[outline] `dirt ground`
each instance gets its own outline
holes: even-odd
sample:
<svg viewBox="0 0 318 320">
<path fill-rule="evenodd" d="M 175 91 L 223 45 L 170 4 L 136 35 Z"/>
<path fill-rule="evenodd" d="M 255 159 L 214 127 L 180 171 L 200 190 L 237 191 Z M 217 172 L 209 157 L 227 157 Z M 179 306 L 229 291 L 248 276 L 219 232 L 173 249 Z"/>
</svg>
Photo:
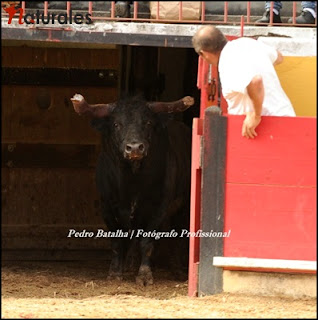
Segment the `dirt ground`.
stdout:
<svg viewBox="0 0 318 320">
<path fill-rule="evenodd" d="M 297 299 L 282 297 L 267 297 L 232 294 L 220 294 L 213 296 L 198 298 L 188 298 L 187 293 L 187 282 L 180 282 L 174 281 L 169 273 L 158 270 L 154 272 L 155 284 L 146 288 L 135 285 L 133 274 L 128 274 L 123 282 L 106 280 L 107 262 L 80 262 L 2 262 L 2 318 L 304 318 L 316 318 L 316 299 L 307 298 Z"/>
</svg>

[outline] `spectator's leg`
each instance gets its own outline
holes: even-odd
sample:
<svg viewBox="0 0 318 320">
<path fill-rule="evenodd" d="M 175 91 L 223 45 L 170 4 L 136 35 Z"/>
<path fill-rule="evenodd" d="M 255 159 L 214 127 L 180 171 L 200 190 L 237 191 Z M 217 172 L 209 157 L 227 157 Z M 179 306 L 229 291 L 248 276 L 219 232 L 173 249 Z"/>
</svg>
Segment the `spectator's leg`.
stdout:
<svg viewBox="0 0 318 320">
<path fill-rule="evenodd" d="M 301 1 L 302 11 L 300 15 L 296 17 L 296 24 L 313 24 L 315 23 L 316 15 L 316 6 L 317 2 L 315 1 Z M 288 21 L 289 23 L 293 23 L 292 18 L 291 17 Z"/>
<path fill-rule="evenodd" d="M 276 23 L 281 23 L 280 12 L 281 7 L 282 9 L 282 5 L 281 1 L 274 1 L 273 12 L 273 22 Z M 270 21 L 270 13 L 271 1 L 265 1 L 265 11 L 262 18 L 256 21 L 256 23 L 269 23 Z"/>
<path fill-rule="evenodd" d="M 115 6 L 115 15 L 116 17 L 129 18 L 130 16 L 130 1 L 116 1 Z"/>
</svg>

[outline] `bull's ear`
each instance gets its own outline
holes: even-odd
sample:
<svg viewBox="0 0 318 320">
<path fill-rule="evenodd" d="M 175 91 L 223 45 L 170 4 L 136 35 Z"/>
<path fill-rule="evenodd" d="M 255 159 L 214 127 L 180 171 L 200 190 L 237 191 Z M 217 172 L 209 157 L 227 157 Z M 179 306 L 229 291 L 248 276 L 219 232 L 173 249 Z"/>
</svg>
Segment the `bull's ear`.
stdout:
<svg viewBox="0 0 318 320">
<path fill-rule="evenodd" d="M 150 102 L 149 101 L 148 106 L 153 112 L 158 113 L 167 113 L 182 112 L 184 111 L 194 104 L 194 98 L 190 97 L 191 96 L 187 96 L 177 101 L 169 102 Z"/>
<path fill-rule="evenodd" d="M 104 104 L 99 104 L 91 105 L 87 103 L 83 96 L 79 94 L 75 94 L 71 99 L 75 112 L 79 114 L 80 115 L 84 115 L 89 116 L 93 118 L 101 118 L 109 116 L 116 106 L 116 103 Z"/>
</svg>

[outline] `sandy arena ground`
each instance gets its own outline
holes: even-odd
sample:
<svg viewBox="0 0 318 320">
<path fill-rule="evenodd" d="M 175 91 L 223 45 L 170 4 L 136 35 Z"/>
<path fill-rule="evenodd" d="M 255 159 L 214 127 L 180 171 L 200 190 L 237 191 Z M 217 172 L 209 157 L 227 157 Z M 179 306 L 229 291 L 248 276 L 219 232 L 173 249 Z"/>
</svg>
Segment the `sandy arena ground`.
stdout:
<svg viewBox="0 0 318 320">
<path fill-rule="evenodd" d="M 199 298 L 187 298 L 187 283 L 174 281 L 166 271 L 154 271 L 155 285 L 145 288 L 139 287 L 134 283 L 134 275 L 127 275 L 123 282 L 106 280 L 106 262 L 72 262 L 2 262 L 2 318 L 304 318 L 317 318 L 316 299 L 307 298 L 297 299 L 282 297 L 268 297 L 227 294 L 219 294 L 214 296 Z"/>
</svg>

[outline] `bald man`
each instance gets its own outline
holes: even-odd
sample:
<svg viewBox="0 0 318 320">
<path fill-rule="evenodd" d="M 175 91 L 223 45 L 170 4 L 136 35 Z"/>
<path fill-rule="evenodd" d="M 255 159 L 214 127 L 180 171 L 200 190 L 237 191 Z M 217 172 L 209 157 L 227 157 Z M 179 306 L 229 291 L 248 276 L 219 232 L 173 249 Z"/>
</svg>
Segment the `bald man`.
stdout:
<svg viewBox="0 0 318 320">
<path fill-rule="evenodd" d="M 261 121 L 261 116 L 296 116 L 292 104 L 282 88 L 276 72 L 274 66 L 283 62 L 283 56 L 279 51 L 255 39 L 243 37 L 232 41 L 228 41 L 222 32 L 217 28 L 213 26 L 203 26 L 197 31 L 192 40 L 193 46 L 196 52 L 209 63 L 218 67 L 222 89 L 222 93 L 227 102 L 229 114 L 246 115 L 242 128 L 242 136 L 254 139 L 257 135 L 255 130 Z"/>
</svg>

